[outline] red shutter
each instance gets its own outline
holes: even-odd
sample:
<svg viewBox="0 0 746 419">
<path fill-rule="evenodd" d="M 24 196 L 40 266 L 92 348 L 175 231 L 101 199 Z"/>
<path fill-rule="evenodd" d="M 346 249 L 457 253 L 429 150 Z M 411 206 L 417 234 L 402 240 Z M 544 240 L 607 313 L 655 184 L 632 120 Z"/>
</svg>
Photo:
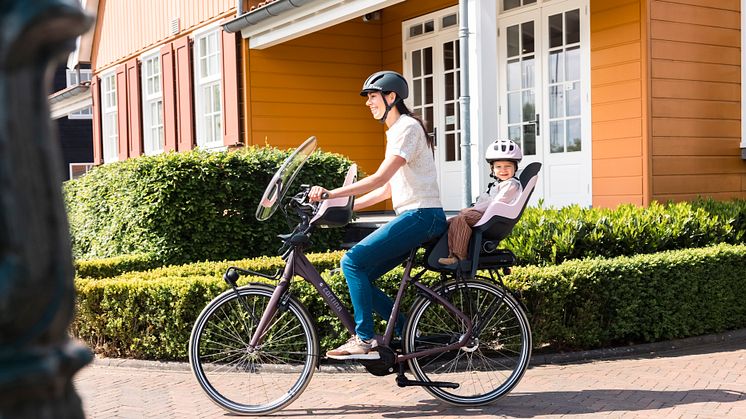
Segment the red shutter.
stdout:
<svg viewBox="0 0 746 419">
<path fill-rule="evenodd" d="M 129 157 L 136 157 L 143 154 L 143 141 L 142 134 L 141 111 L 142 106 L 140 84 L 140 69 L 137 58 L 133 58 L 126 62 L 127 75 L 126 73 L 127 83 L 128 109 Z"/>
<path fill-rule="evenodd" d="M 231 146 L 238 144 L 240 140 L 239 118 L 238 83 L 239 72 L 238 71 L 238 63 L 236 49 L 236 34 L 221 31 L 222 36 L 221 39 L 221 69 L 222 71 L 221 78 L 223 125 L 223 135 L 224 145 Z"/>
<path fill-rule="evenodd" d="M 103 149 L 101 131 L 101 107 L 99 77 L 94 75 L 91 80 L 90 90 L 92 97 L 92 131 L 93 153 L 93 162 L 95 165 L 99 165 L 103 163 Z"/>
<path fill-rule="evenodd" d="M 191 55 L 191 47 L 189 37 L 183 37 L 173 42 L 174 48 L 175 69 L 176 83 L 176 115 L 177 137 L 177 151 L 192 150 L 194 147 L 193 95 Z"/>
<path fill-rule="evenodd" d="M 164 132 L 165 144 L 164 151 L 175 151 L 177 148 L 176 113 L 176 97 L 174 73 L 174 57 L 172 44 L 168 43 L 161 48 L 160 53 L 162 91 L 164 118 Z"/>
<path fill-rule="evenodd" d="M 129 137 L 128 130 L 128 117 L 126 68 L 126 64 L 122 64 L 116 68 L 116 83 L 117 105 L 118 133 L 118 156 L 120 161 L 125 160 L 129 157 L 128 153 L 129 149 L 128 141 Z"/>
</svg>

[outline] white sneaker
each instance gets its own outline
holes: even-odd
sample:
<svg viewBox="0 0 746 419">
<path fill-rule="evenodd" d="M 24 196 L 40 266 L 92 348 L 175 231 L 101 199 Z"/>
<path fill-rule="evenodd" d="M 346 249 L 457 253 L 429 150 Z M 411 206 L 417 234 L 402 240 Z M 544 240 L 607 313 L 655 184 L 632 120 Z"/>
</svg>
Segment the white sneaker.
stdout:
<svg viewBox="0 0 746 419">
<path fill-rule="evenodd" d="M 346 360 L 373 360 L 380 359 L 380 355 L 377 351 L 371 350 L 375 343 L 375 340 L 371 339 L 371 341 L 367 342 L 355 335 L 349 339 L 346 343 L 335 349 L 327 352 L 326 356 L 333 359 Z"/>
</svg>

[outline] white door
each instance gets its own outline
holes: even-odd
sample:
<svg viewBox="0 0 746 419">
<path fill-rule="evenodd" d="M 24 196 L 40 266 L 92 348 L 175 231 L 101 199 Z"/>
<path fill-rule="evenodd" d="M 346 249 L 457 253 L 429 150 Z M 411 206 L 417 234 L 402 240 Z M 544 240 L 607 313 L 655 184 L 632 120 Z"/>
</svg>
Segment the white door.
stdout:
<svg viewBox="0 0 746 419">
<path fill-rule="evenodd" d="M 442 204 L 446 210 L 459 210 L 463 205 L 463 164 L 461 159 L 459 98 L 460 92 L 460 71 L 457 8 L 453 7 L 418 18 L 403 23 L 404 75 L 410 86 L 410 96 L 406 103 L 411 110 L 422 117 L 429 133 L 435 139 L 435 157 Z"/>
<path fill-rule="evenodd" d="M 517 11 L 500 18 L 498 34 L 498 56 L 500 96 L 500 132 L 521 144 L 525 157 L 522 165 L 535 161 L 543 163 L 540 181 L 532 198 L 534 202 L 543 199 L 546 205 L 561 206 L 572 204 L 590 206 L 592 202 L 591 179 L 589 73 L 589 54 L 587 0 L 553 1 L 547 6 L 534 5 L 526 11 Z"/>
</svg>

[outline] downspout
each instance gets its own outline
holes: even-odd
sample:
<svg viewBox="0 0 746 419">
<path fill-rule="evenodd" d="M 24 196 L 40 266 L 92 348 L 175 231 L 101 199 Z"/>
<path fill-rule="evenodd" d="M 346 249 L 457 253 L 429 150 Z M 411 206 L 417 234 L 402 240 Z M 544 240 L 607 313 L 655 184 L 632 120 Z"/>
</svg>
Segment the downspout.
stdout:
<svg viewBox="0 0 746 419">
<path fill-rule="evenodd" d="M 459 99 L 461 114 L 460 118 L 461 128 L 461 141 L 463 168 L 464 191 L 462 208 L 470 206 L 472 202 L 471 179 L 471 141 L 469 81 L 468 26 L 468 7 L 467 0 L 459 0 L 459 18 L 460 62 L 461 66 L 460 71 L 461 95 Z"/>
<path fill-rule="evenodd" d="M 236 3 L 236 16 L 240 16 L 244 14 L 245 11 L 243 6 L 244 0 L 237 0 Z"/>
</svg>

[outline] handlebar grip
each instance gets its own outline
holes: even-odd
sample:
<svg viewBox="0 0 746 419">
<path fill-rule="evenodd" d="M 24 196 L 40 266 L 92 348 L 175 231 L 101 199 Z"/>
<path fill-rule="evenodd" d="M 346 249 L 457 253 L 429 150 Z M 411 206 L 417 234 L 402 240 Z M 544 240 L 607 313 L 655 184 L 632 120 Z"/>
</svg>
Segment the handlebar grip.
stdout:
<svg viewBox="0 0 746 419">
<path fill-rule="evenodd" d="M 327 192 L 323 192 L 321 195 L 321 199 L 325 200 L 329 198 L 329 193 Z"/>
</svg>

